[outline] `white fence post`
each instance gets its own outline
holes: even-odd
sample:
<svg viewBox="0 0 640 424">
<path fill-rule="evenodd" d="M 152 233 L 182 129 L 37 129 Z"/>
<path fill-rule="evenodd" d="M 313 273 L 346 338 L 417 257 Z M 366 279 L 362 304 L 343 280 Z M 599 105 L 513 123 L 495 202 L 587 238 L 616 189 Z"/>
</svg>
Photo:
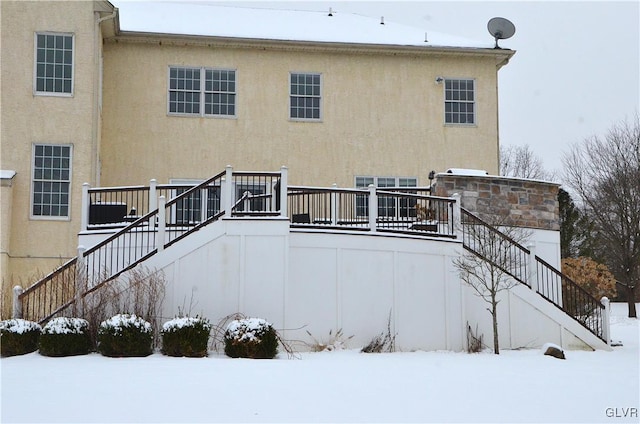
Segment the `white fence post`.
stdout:
<svg viewBox="0 0 640 424">
<path fill-rule="evenodd" d="M 225 217 L 232 217 L 233 193 L 233 169 L 231 165 L 227 165 L 225 169 L 225 182 L 223 191 L 222 196 L 222 200 L 224 207 Z"/>
<path fill-rule="evenodd" d="M 336 191 L 337 187 L 337 183 L 333 183 L 332 185 L 331 202 L 331 225 L 336 227 L 338 219 L 337 217 L 339 209 L 338 202 L 338 197 L 339 197 Z"/>
<path fill-rule="evenodd" d="M 604 314 L 602 320 L 603 320 L 602 325 L 602 335 L 608 345 L 611 345 L 610 326 L 610 300 L 606 297 L 602 297 L 601 302 L 604 306 Z"/>
<path fill-rule="evenodd" d="M 18 285 L 13 287 L 12 312 L 12 318 L 16 319 L 23 317 L 22 312 L 22 303 L 19 297 L 24 291 L 22 287 Z"/>
<path fill-rule="evenodd" d="M 377 225 L 378 205 L 376 187 L 372 184 L 368 185 L 369 193 L 369 227 L 372 232 L 377 232 Z"/>
<path fill-rule="evenodd" d="M 454 200 L 453 207 L 452 215 L 453 213 L 452 219 L 453 233 L 457 239 L 462 239 L 463 234 L 462 223 L 461 218 L 462 220 L 461 209 L 461 196 L 459 193 L 455 193 L 451 196 Z"/>
<path fill-rule="evenodd" d="M 165 196 L 160 196 L 158 199 L 158 224 L 156 244 L 157 251 L 160 252 L 164 250 L 165 240 L 166 218 L 166 201 Z"/>
<path fill-rule="evenodd" d="M 288 219 L 288 169 L 285 165 L 281 167 L 280 186 L 280 216 Z"/>
<path fill-rule="evenodd" d="M 81 215 L 81 226 L 80 231 L 82 232 L 87 230 L 89 218 L 90 204 L 89 194 L 88 192 L 90 187 L 89 183 L 84 182 L 82 186 Z"/>
<path fill-rule="evenodd" d="M 526 247 L 530 250 L 529 261 L 529 265 L 530 269 L 528 275 L 529 280 L 529 284 L 531 288 L 534 292 L 538 292 L 540 289 L 538 279 L 537 265 L 536 254 L 536 247 L 535 243 L 529 243 Z M 548 297 L 551 293 L 543 293 Z"/>
</svg>

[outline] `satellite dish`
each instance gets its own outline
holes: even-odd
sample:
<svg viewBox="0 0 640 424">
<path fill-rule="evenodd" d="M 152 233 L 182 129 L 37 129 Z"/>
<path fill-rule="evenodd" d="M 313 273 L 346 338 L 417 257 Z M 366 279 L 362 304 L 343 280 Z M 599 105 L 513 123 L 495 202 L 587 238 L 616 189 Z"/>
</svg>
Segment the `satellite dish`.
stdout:
<svg viewBox="0 0 640 424">
<path fill-rule="evenodd" d="M 513 23 L 506 19 L 501 17 L 495 17 L 490 19 L 487 26 L 489 32 L 495 39 L 495 48 L 500 48 L 498 45 L 498 39 L 507 39 L 511 37 L 515 34 L 515 27 Z"/>
</svg>

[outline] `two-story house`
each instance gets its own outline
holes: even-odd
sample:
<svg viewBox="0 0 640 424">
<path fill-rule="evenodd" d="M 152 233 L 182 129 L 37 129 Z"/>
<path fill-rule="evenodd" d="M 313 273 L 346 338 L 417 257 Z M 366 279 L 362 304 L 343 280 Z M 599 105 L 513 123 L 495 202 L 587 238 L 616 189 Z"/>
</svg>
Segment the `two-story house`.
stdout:
<svg viewBox="0 0 640 424">
<path fill-rule="evenodd" d="M 286 164 L 290 183 L 345 187 L 428 186 L 430 170 L 443 171 L 450 167 L 482 169 L 498 173 L 498 70 L 507 63 L 515 51 L 495 48 L 489 35 L 480 43 L 373 18 L 327 10 L 320 12 L 251 9 L 200 4 L 87 1 L 69 2 L 1 1 L 1 121 L 2 237 L 0 251 L 5 313 L 12 284 L 26 284 L 75 254 L 81 217 L 80 202 L 83 182 L 95 186 L 147 185 L 152 178 L 161 183 L 201 181 L 231 164 L 238 170 L 276 170 Z"/>
</svg>

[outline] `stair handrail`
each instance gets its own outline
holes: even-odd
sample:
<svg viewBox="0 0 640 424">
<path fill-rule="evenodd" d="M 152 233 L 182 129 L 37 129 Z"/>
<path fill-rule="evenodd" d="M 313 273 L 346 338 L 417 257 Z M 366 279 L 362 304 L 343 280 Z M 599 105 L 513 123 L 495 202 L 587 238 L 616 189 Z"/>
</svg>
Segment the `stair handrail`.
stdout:
<svg viewBox="0 0 640 424">
<path fill-rule="evenodd" d="M 538 265 L 548 272 L 550 272 L 566 284 L 561 287 L 562 303 L 562 308 L 551 298 L 539 290 L 537 291 L 541 296 L 555 305 L 571 316 L 577 321 L 604 341 L 603 325 L 602 321 L 605 307 L 602 302 L 593 296 L 569 277 L 543 259 L 536 255 L 535 259 Z M 585 314 L 580 314 L 580 306 L 584 307 L 584 305 L 576 304 L 575 297 L 580 297 L 586 300 L 588 309 L 594 308 L 591 313 L 595 314 L 595 329 L 590 328 L 587 322 L 591 322 Z M 567 295 L 576 292 L 579 294 L 570 300 Z M 537 274 L 538 282 L 538 286 L 541 287 L 540 280 L 542 278 L 539 272 Z"/>
<path fill-rule="evenodd" d="M 86 268 L 88 266 L 87 259 L 96 252 L 122 236 L 130 233 L 135 229 L 155 220 L 159 212 L 157 208 L 125 226 L 106 239 L 88 249 L 50 273 L 46 276 L 24 290 L 18 298 L 23 303 L 32 296 L 37 295 L 36 291 L 41 289 L 53 281 L 73 266 L 77 268 L 79 258 Z M 116 267 L 115 271 L 110 269 L 109 276 L 78 295 L 82 298 L 98 289 L 108 282 L 113 280 L 123 273 L 157 253 L 157 249 L 154 242 L 154 248 L 137 257 L 121 268 Z M 63 293 L 64 298 L 59 302 L 59 306 L 47 308 L 42 317 L 36 318 L 39 322 L 45 322 L 74 303 L 79 298 L 74 286 L 73 295 L 68 297 L 68 293 Z M 190 195 L 197 190 L 207 186 L 215 180 L 224 176 L 226 172 L 222 172 L 191 188 L 170 200 L 165 206 L 166 209 L 181 199 Z M 180 238 L 191 232 L 196 231 L 216 219 L 220 218 L 221 214 L 216 214 L 205 223 L 201 223 L 190 230 L 182 234 Z M 84 269 L 87 279 L 94 277 L 93 275 L 89 276 L 88 270 Z M 74 269 L 74 275 L 81 271 Z M 171 240 L 168 244 L 173 243 L 178 240 Z"/>
<path fill-rule="evenodd" d="M 541 287 L 540 281 L 541 277 L 541 272 L 535 272 L 536 284 L 536 293 L 560 309 L 596 336 L 605 342 L 603 328 L 604 306 L 601 301 L 594 297 L 567 276 L 541 258 L 534 254 L 534 258 L 538 266 L 542 267 L 543 270 L 550 272 L 560 278 L 561 291 L 577 291 L 585 299 L 589 305 L 595 306 L 594 310 L 590 312 L 592 319 L 579 313 L 578 305 L 572 304 L 570 308 L 561 296 L 550 297 L 538 289 Z M 463 231 L 463 247 L 485 260 L 489 260 L 482 256 L 480 252 L 475 251 L 472 246 L 467 243 L 465 227 L 465 219 L 470 219 L 492 231 L 500 237 L 511 244 L 517 249 L 530 257 L 531 251 L 496 228 L 464 208 L 461 208 L 463 218 L 461 223 Z M 492 261 L 492 264 L 508 274 L 516 280 L 532 289 L 532 285 L 526 282 L 530 278 L 526 272 L 524 280 L 516 276 L 503 266 Z M 559 303 L 559 299 L 562 299 L 562 304 Z"/>
<path fill-rule="evenodd" d="M 469 234 L 466 230 L 467 220 L 473 221 L 502 239 L 516 249 L 517 253 L 527 256 L 530 255 L 530 250 L 523 246 L 512 238 L 505 234 L 501 231 L 466 209 L 461 206 L 461 215 L 462 237 L 463 247 L 467 250 L 477 255 L 482 259 L 487 261 L 519 282 L 528 286 L 531 288 L 531 284 L 528 281 L 528 261 L 522 261 L 519 268 L 524 268 L 524 275 L 516 275 L 512 270 L 513 268 L 506 267 L 502 264 L 498 264 L 490 259 L 485 257 L 468 243 Z"/>
</svg>

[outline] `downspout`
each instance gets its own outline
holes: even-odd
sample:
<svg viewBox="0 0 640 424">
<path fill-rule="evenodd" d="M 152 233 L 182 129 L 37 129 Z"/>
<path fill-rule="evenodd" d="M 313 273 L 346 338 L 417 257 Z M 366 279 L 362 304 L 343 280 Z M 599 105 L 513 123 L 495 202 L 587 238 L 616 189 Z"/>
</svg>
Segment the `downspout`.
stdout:
<svg viewBox="0 0 640 424">
<path fill-rule="evenodd" d="M 97 22 L 98 25 L 104 21 L 112 19 L 116 17 L 118 13 L 118 8 L 114 8 L 114 9 L 113 13 L 104 17 L 98 19 Z"/>
<path fill-rule="evenodd" d="M 118 9 L 114 8 L 112 13 L 106 16 L 97 18 L 94 34 L 94 95 L 92 109 L 93 116 L 92 119 L 92 144 L 91 148 L 92 164 L 92 168 L 91 173 L 94 179 L 93 186 L 100 186 L 101 166 L 100 156 L 101 126 L 103 67 L 102 52 L 102 43 L 101 30 L 100 26 L 102 22 L 116 18 L 118 14 Z"/>
</svg>

